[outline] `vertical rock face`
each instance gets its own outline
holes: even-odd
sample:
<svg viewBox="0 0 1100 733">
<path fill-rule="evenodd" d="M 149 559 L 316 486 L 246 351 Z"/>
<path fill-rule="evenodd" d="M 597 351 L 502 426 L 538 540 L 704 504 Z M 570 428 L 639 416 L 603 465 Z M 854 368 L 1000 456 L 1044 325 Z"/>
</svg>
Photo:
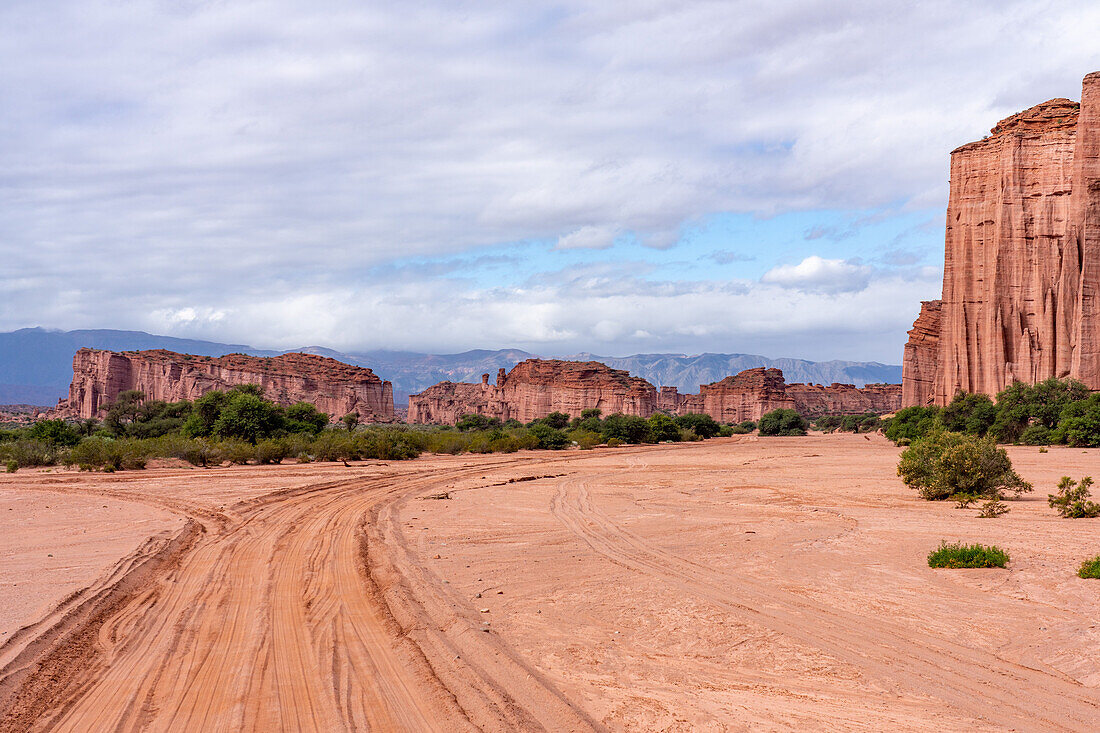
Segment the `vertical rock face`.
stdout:
<svg viewBox="0 0 1100 733">
<path fill-rule="evenodd" d="M 901 400 L 901 385 L 869 385 L 862 389 L 847 385 L 785 385 L 781 369 L 753 368 L 711 384 L 701 385 L 699 394 L 680 394 L 675 387 L 662 387 L 659 393 L 649 382 L 596 362 L 576 362 L 529 360 L 516 366 L 509 374 L 499 374 L 496 387 L 488 384 L 488 375 L 484 375 L 480 384 L 458 384 L 445 381 L 409 398 L 408 422 L 453 424 L 466 413 L 527 422 L 560 411 L 577 418 L 584 409 L 599 408 L 604 416 L 617 413 L 647 417 L 657 410 L 674 415 L 703 412 L 726 424 L 759 419 L 764 413 L 781 408 L 798 409 L 806 414 L 883 412 L 897 410 Z"/>
<path fill-rule="evenodd" d="M 986 139 L 957 148 L 951 155 L 951 183 L 946 225 L 944 286 L 937 327 L 934 307 L 926 303 L 912 331 L 904 355 L 903 397 L 905 404 L 947 404 L 958 390 L 994 394 L 1015 381 L 1033 383 L 1051 377 L 1072 377 L 1100 390 L 1100 138 L 1100 73 L 1084 78 L 1081 105 L 1065 99 L 1050 100 L 1001 121 Z"/>
<path fill-rule="evenodd" d="M 390 383 L 382 381 L 370 370 L 316 355 L 296 353 L 267 358 L 233 354 L 217 358 L 179 354 L 163 350 L 118 353 L 82 348 L 74 357 L 74 374 L 68 399 L 60 401 L 56 412 L 59 416 L 88 418 L 101 416 L 121 391 L 140 390 L 150 399 L 169 401 L 193 400 L 210 391 L 225 390 L 237 385 L 254 384 L 261 386 L 266 398 L 283 405 L 306 401 L 335 418 L 356 411 L 365 422 L 393 420 L 393 397 Z"/>
<path fill-rule="evenodd" d="M 628 372 L 613 369 L 599 362 L 576 362 L 530 359 L 519 364 L 507 373 L 501 368 L 495 386 L 488 385 L 488 375 L 484 375 L 480 384 L 439 383 L 418 394 L 410 396 L 408 418 L 409 423 L 433 423 L 454 424 L 463 414 L 478 414 L 505 420 L 516 419 L 526 423 L 558 411 L 577 418 L 584 409 L 597 408 L 605 415 L 617 413 L 647 417 L 656 410 L 657 400 L 655 387 L 643 379 L 630 376 Z"/>
<path fill-rule="evenodd" d="M 904 348 L 903 364 L 902 405 L 928 405 L 934 401 L 935 382 L 938 374 L 942 300 L 922 301 L 920 314 L 908 334 L 910 338 Z"/>
</svg>

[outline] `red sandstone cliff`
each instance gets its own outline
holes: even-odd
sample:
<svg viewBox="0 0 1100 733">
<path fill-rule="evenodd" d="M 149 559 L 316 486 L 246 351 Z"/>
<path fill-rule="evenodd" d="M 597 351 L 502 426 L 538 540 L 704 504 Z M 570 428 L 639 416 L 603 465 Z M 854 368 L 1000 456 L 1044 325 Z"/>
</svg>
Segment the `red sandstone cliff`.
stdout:
<svg viewBox="0 0 1100 733">
<path fill-rule="evenodd" d="M 759 368 L 747 370 L 714 383 L 700 386 L 700 394 L 680 394 L 675 387 L 662 387 L 659 394 L 649 382 L 596 362 L 545 361 L 532 359 L 518 365 L 507 375 L 501 370 L 494 387 L 484 374 L 480 384 L 441 383 L 410 397 L 408 422 L 453 424 L 464 414 L 479 414 L 504 420 L 513 419 L 528 422 L 557 411 L 576 417 L 585 409 L 599 408 L 605 416 L 617 412 L 645 417 L 658 410 L 672 414 L 705 413 L 726 424 L 759 419 L 764 413 L 781 408 L 797 409 L 805 414 L 884 412 L 897 410 L 901 401 L 901 385 L 869 385 L 862 389 L 849 385 L 785 385 L 782 370 Z"/>
<path fill-rule="evenodd" d="M 501 368 L 495 387 L 488 384 L 488 375 L 483 375 L 481 384 L 440 383 L 410 397 L 408 419 L 409 423 L 434 423 L 453 424 L 461 415 L 473 413 L 506 420 L 515 419 L 526 423 L 554 412 L 562 412 L 576 418 L 584 409 L 597 408 L 605 415 L 619 413 L 647 417 L 656 410 L 656 390 L 649 382 L 598 362 L 578 362 L 530 359 L 519 364 L 506 374 Z"/>
<path fill-rule="evenodd" d="M 932 308 L 922 308 L 904 355 L 903 399 L 905 404 L 946 404 L 958 390 L 994 394 L 1014 381 L 1035 382 L 1051 377 L 1072 377 L 1100 390 L 1100 87 L 1100 72 L 1084 78 L 1081 104 L 1056 98 L 1002 120 L 986 139 L 957 148 L 951 155 L 950 195 L 947 212 L 943 295 L 938 326 Z"/>
<path fill-rule="evenodd" d="M 233 354 L 217 358 L 179 354 L 163 350 L 124 352 L 103 351 L 84 348 L 74 355 L 74 374 L 68 399 L 60 402 L 57 409 L 58 416 L 87 418 L 101 416 L 121 391 L 134 389 L 142 391 L 147 398 L 168 401 L 193 400 L 210 391 L 225 390 L 237 385 L 256 384 L 262 387 L 265 397 L 277 403 L 287 405 L 302 401 L 308 402 L 335 418 L 351 412 L 359 412 L 364 422 L 393 419 L 392 385 L 379 379 L 371 370 L 342 363 L 330 358 L 296 352 L 270 358 Z"/>
</svg>

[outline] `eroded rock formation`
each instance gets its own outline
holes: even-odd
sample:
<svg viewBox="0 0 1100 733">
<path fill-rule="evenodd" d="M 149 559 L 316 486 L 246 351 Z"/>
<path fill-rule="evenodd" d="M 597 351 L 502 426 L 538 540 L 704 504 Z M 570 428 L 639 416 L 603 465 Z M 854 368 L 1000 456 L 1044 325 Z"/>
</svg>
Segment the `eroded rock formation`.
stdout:
<svg viewBox="0 0 1100 733">
<path fill-rule="evenodd" d="M 410 397 L 408 419 L 409 423 L 433 423 L 452 424 L 464 414 L 479 414 L 506 420 L 515 419 L 525 423 L 558 411 L 577 418 L 584 409 L 597 408 L 605 415 L 617 413 L 647 417 L 656 410 L 656 389 L 646 380 L 630 376 L 628 372 L 613 369 L 599 362 L 578 362 L 530 359 L 519 364 L 509 372 L 499 369 L 496 385 L 488 385 L 488 375 L 483 375 L 480 385 L 444 382 Z"/>
<path fill-rule="evenodd" d="M 619 413 L 646 417 L 659 410 L 670 414 L 705 413 L 724 423 L 758 420 L 764 413 L 781 408 L 797 409 L 806 415 L 895 411 L 901 403 L 901 385 L 869 385 L 863 389 L 848 385 L 786 385 L 780 369 L 752 368 L 711 384 L 701 385 L 699 394 L 682 394 L 674 387 L 663 386 L 659 392 L 649 382 L 597 362 L 546 361 L 533 359 L 517 365 L 509 374 L 500 369 L 496 385 L 490 385 L 486 374 L 480 384 L 443 382 L 409 398 L 408 422 L 452 424 L 467 413 L 526 422 L 560 411 L 577 418 L 584 409 L 599 408 L 604 416 Z"/>
<path fill-rule="evenodd" d="M 904 353 L 903 399 L 905 404 L 947 404 L 957 391 L 994 394 L 1014 381 L 1035 382 L 1051 377 L 1072 377 L 1100 390 L 1100 98 L 1100 72 L 1084 78 L 1081 104 L 1055 98 L 1000 121 L 986 138 L 952 151 L 945 243 L 945 264 L 942 304 L 925 303 L 912 331 Z"/>
<path fill-rule="evenodd" d="M 210 391 L 225 390 L 237 385 L 254 384 L 261 386 L 267 399 L 286 405 L 305 400 L 335 418 L 357 411 L 364 422 L 392 420 L 394 412 L 391 384 L 381 380 L 369 369 L 353 366 L 322 356 L 294 353 L 267 358 L 233 354 L 217 358 L 180 354 L 164 350 L 112 352 L 84 348 L 75 353 L 73 365 L 74 374 L 68 398 L 59 403 L 56 413 L 62 417 L 100 418 L 121 391 L 140 390 L 150 399 L 169 401 L 193 400 Z"/>
</svg>

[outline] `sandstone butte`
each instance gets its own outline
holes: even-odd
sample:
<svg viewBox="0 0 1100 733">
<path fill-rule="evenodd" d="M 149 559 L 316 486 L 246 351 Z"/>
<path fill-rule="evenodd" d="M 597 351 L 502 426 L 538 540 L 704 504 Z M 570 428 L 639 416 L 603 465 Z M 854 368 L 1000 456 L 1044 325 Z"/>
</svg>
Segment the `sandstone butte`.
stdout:
<svg viewBox="0 0 1100 733">
<path fill-rule="evenodd" d="M 180 354 L 164 350 L 116 352 L 83 348 L 75 354 L 69 397 L 60 401 L 54 413 L 58 417 L 84 418 L 101 417 L 122 390 L 140 390 L 150 399 L 169 401 L 193 400 L 210 391 L 228 389 L 238 385 L 255 384 L 261 387 L 266 398 L 284 406 L 305 400 L 334 418 L 357 411 L 364 422 L 393 420 L 394 414 L 391 382 L 381 380 L 369 369 L 349 365 L 330 358 L 304 353 L 291 353 L 269 358 L 232 354 L 218 358 Z"/>
<path fill-rule="evenodd" d="M 604 416 L 617 413 L 647 417 L 660 410 L 676 416 L 694 412 L 707 414 L 724 423 L 758 420 L 765 412 L 780 408 L 793 408 L 805 414 L 888 412 L 898 409 L 901 401 L 901 385 L 869 385 L 863 389 L 837 383 L 830 386 L 785 384 L 781 370 L 760 368 L 750 369 L 712 384 L 701 385 L 699 395 L 681 394 L 673 387 L 662 387 L 660 391 L 647 381 L 598 362 L 577 362 L 531 359 L 517 365 L 510 373 L 500 369 L 494 386 L 486 373 L 479 384 L 442 382 L 410 397 L 407 422 L 418 424 L 453 424 L 464 414 L 477 414 L 500 419 L 528 422 L 558 411 L 577 418 L 584 409 L 599 408 Z"/>
<path fill-rule="evenodd" d="M 1100 71 L 1084 77 L 1081 103 L 1055 98 L 1000 121 L 985 139 L 956 148 L 951 155 L 942 299 L 923 303 L 903 355 L 903 401 L 905 405 L 947 404 L 958 391 L 993 395 L 1015 381 L 1034 383 L 1051 377 L 1080 379 L 1092 390 L 1100 390 Z"/>
</svg>

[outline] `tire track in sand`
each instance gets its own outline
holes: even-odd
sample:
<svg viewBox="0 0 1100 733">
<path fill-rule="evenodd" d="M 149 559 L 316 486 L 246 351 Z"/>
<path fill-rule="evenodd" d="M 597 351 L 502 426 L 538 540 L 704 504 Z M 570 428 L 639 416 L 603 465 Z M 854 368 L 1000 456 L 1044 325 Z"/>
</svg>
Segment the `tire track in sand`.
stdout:
<svg viewBox="0 0 1100 733">
<path fill-rule="evenodd" d="M 968 647 L 872 616 L 863 616 L 795 595 L 750 577 L 728 575 L 664 550 L 621 527 L 593 503 L 586 483 L 576 479 L 562 480 L 551 502 L 552 513 L 595 552 L 623 567 L 660 580 L 722 608 L 746 622 L 759 625 L 827 653 L 875 677 L 918 696 L 938 698 L 960 712 L 1002 726 L 1027 730 L 1095 731 L 1100 720 L 1100 694 L 1060 675 L 1012 663 L 988 652 Z"/>
<path fill-rule="evenodd" d="M 517 719 L 537 725 L 546 715 L 523 708 L 530 700 L 557 699 L 556 720 L 573 729 L 594 728 L 553 690 L 535 682 L 485 674 L 507 647 L 471 625 L 462 633 L 463 618 L 452 616 L 450 633 L 461 636 L 461 659 L 428 658 L 410 632 L 430 626 L 434 619 L 416 607 L 401 607 L 405 628 L 394 620 L 386 597 L 412 599 L 442 583 L 422 575 L 415 590 L 402 585 L 416 559 L 406 554 L 380 571 L 370 566 L 372 555 L 384 560 L 391 535 L 369 534 L 365 522 L 394 501 L 472 475 L 518 463 L 514 458 L 457 469 L 429 469 L 409 474 L 364 477 L 280 491 L 240 504 L 217 516 L 179 502 L 174 509 L 195 515 L 176 538 L 160 540 L 60 607 L 54 623 L 28 628 L 17 649 L 8 641 L 0 651 L 0 730 L 380 730 L 455 731 L 483 727 L 504 729 Z M 441 680 L 462 681 L 455 695 Z"/>
</svg>

